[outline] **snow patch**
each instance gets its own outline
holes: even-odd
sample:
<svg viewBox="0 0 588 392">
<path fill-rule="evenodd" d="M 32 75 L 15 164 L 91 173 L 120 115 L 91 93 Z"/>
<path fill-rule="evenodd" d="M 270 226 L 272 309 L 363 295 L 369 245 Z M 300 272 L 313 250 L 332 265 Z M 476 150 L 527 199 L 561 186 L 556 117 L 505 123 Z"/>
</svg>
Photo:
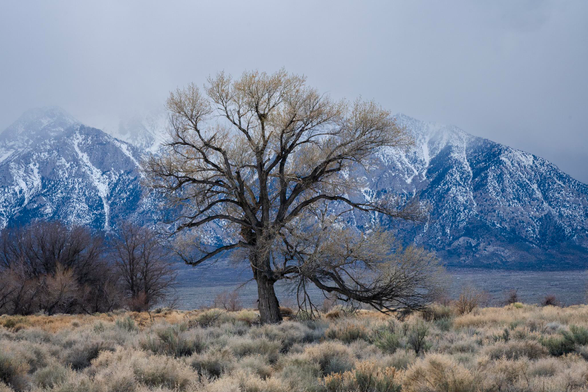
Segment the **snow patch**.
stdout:
<svg viewBox="0 0 588 392">
<path fill-rule="evenodd" d="M 3 162 L 13 154 L 15 150 L 11 149 L 6 149 L 8 150 L 1 151 L 0 154 L 0 163 L 2 163 Z"/>
<path fill-rule="evenodd" d="M 79 157 L 84 164 L 84 169 L 90 177 L 94 186 L 97 188 L 99 197 L 102 199 L 105 215 L 105 221 L 104 228 L 107 232 L 110 228 L 109 223 L 110 207 L 108 201 L 109 190 L 108 181 L 101 171 L 92 164 L 87 154 L 81 151 L 79 144 L 82 140 L 82 136 L 77 131 L 72 140 L 74 148 Z"/>
<path fill-rule="evenodd" d="M 42 183 L 38 168 L 38 163 L 30 163 L 28 166 L 29 170 L 24 166 L 10 164 L 10 172 L 16 183 L 16 192 L 21 194 L 24 198 L 23 207 L 31 200 L 31 196 L 40 191 L 42 187 Z"/>
<path fill-rule="evenodd" d="M 532 166 L 534 162 L 534 160 L 532 154 L 529 154 L 519 150 L 512 150 L 513 155 L 521 162 L 525 165 L 528 166 Z"/>
<path fill-rule="evenodd" d="M 135 158 L 132 154 L 127 145 L 115 139 L 113 141 L 125 155 L 127 155 L 139 169 L 142 169 L 141 165 Z M 142 171 L 142 170 L 140 170 L 140 175 L 143 179 L 144 175 Z"/>
</svg>

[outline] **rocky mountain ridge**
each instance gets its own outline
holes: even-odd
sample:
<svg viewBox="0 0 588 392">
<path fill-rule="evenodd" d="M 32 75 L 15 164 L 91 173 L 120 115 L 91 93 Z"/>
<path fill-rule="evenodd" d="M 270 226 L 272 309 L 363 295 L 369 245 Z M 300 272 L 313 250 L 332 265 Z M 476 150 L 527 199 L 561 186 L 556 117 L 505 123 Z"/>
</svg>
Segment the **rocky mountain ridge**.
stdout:
<svg viewBox="0 0 588 392">
<path fill-rule="evenodd" d="M 570 267 L 588 264 L 588 186 L 572 178 L 543 158 L 468 134 L 455 127 L 423 122 L 400 114 L 396 119 L 398 124 L 410 131 L 415 140 L 415 147 L 407 152 L 387 148 L 379 154 L 381 164 L 365 175 L 369 191 L 377 194 L 390 191 L 415 195 L 430 206 L 429 218 L 422 226 L 401 226 L 401 235 L 435 251 L 447 262 L 453 265 L 520 267 L 547 266 L 565 266 Z"/>
<path fill-rule="evenodd" d="M 69 224 L 84 224 L 100 230 L 109 230 L 119 220 L 131 216 L 140 220 L 140 216 L 149 209 L 149 198 L 144 198 L 140 182 L 140 152 L 136 147 L 112 137 L 97 129 L 84 126 L 59 108 L 45 108 L 27 112 L 0 135 L 0 150 L 2 158 L 0 162 L 0 228 L 24 224 L 36 219 L 60 219 Z"/>
<path fill-rule="evenodd" d="M 382 149 L 368 168 L 357 168 L 357 174 L 364 177 L 365 186 L 360 190 L 359 197 L 377 198 L 390 192 L 417 197 L 430 207 L 428 219 L 422 224 L 391 223 L 389 227 L 406 243 L 414 242 L 435 251 L 450 266 L 517 268 L 582 268 L 588 266 L 588 186 L 572 178 L 544 159 L 467 133 L 455 127 L 424 122 L 402 115 L 396 115 L 396 122 L 414 136 L 415 144 L 410 150 Z M 164 132 L 153 128 L 144 136 L 145 123 L 139 119 L 125 124 L 120 133 L 128 136 L 127 141 L 120 140 L 97 129 L 86 127 L 57 107 L 29 111 L 0 135 L 0 227 L 23 224 L 35 219 L 61 219 L 71 224 L 85 224 L 100 230 L 109 230 L 121 219 L 133 219 L 144 222 L 157 220 L 160 208 L 141 186 L 140 162 L 144 153 L 156 151 Z"/>
</svg>

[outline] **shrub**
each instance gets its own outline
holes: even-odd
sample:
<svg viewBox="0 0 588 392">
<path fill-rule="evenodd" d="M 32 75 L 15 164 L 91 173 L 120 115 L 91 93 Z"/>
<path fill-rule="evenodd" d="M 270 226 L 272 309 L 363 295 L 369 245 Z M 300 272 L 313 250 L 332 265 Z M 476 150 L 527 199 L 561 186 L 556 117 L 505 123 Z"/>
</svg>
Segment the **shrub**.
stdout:
<svg viewBox="0 0 588 392">
<path fill-rule="evenodd" d="M 399 348 L 400 344 L 400 340 L 398 335 L 394 333 L 394 331 L 388 328 L 384 329 L 379 329 L 374 331 L 370 337 L 370 341 L 377 347 L 385 353 L 391 354 L 395 352 Z"/>
<path fill-rule="evenodd" d="M 236 321 L 240 321 L 248 326 L 250 326 L 259 322 L 259 313 L 256 312 L 252 310 L 241 310 L 235 314 L 234 317 Z"/>
<path fill-rule="evenodd" d="M 80 370 L 90 366 L 92 360 L 98 357 L 101 351 L 114 351 L 114 347 L 106 342 L 100 341 L 87 341 L 85 342 L 78 342 L 74 344 L 70 350 L 66 351 L 62 354 L 64 359 L 65 364 L 70 366 L 74 370 Z"/>
<path fill-rule="evenodd" d="M 500 343 L 487 347 L 485 351 L 486 353 L 491 359 L 496 360 L 501 358 L 505 358 L 511 360 L 516 360 L 525 357 L 534 360 L 543 357 L 547 355 L 547 350 L 540 344 L 534 341 L 512 341 L 510 342 Z"/>
<path fill-rule="evenodd" d="M 150 336 L 140 342 L 141 347 L 144 349 L 149 350 L 156 354 L 169 355 L 175 357 L 189 356 L 204 349 L 204 343 L 202 339 L 199 335 L 193 333 L 189 335 L 187 332 L 181 331 L 181 327 L 177 325 L 168 327 L 160 329 L 156 332 L 156 336 Z"/>
<path fill-rule="evenodd" d="M 444 319 L 448 319 L 452 317 L 452 309 L 448 306 L 443 305 L 439 304 L 433 304 L 421 312 L 424 320 L 429 321 L 434 321 Z"/>
<path fill-rule="evenodd" d="M 327 392 L 397 392 L 401 391 L 401 386 L 395 381 L 396 369 L 390 367 L 382 369 L 377 367 L 373 362 L 363 362 L 358 364 L 356 368 L 352 371 L 348 371 L 342 374 L 334 374 L 326 376 L 323 381 L 326 388 Z"/>
<path fill-rule="evenodd" d="M 434 321 L 435 326 L 441 330 L 441 331 L 446 332 L 450 331 L 453 326 L 453 319 L 451 318 L 442 318 Z"/>
<path fill-rule="evenodd" d="M 310 361 L 318 364 L 323 374 L 341 373 L 351 369 L 353 367 L 354 361 L 353 357 L 349 348 L 339 343 L 331 342 L 327 342 L 314 346 L 307 347 L 304 352 L 304 356 Z"/>
<path fill-rule="evenodd" d="M 252 356 L 246 357 L 239 361 L 239 366 L 243 369 L 250 373 L 256 374 L 258 376 L 262 379 L 266 379 L 271 376 L 273 371 L 272 367 L 268 363 L 268 359 L 260 355 L 254 355 Z"/>
<path fill-rule="evenodd" d="M 234 367 L 235 358 L 230 350 L 226 349 L 216 349 L 203 354 L 195 354 L 190 359 L 191 365 L 198 373 L 201 376 L 216 378 L 227 372 Z"/>
<path fill-rule="evenodd" d="M 17 315 L 18 316 L 14 316 L 4 317 L 0 318 L 0 323 L 4 328 L 12 330 L 16 332 L 17 331 L 23 328 L 29 324 L 29 323 L 26 317 Z"/>
<path fill-rule="evenodd" d="M 541 388 L 534 388 L 531 386 L 528 371 L 529 364 L 533 362 L 524 359 L 520 360 L 510 360 L 503 358 L 493 361 L 488 361 L 482 360 L 478 368 L 482 370 L 484 377 L 481 377 L 481 391 L 502 391 L 515 392 L 548 391 L 553 392 L 560 391 L 560 389 L 545 388 L 546 384 L 541 385 Z"/>
<path fill-rule="evenodd" d="M 405 376 L 403 386 L 405 392 L 473 392 L 477 390 L 477 379 L 468 369 L 463 366 L 456 363 L 446 356 L 437 354 L 432 354 L 420 360 L 408 369 Z"/>
<path fill-rule="evenodd" d="M 572 325 L 570 328 L 570 332 L 564 330 L 560 330 L 560 336 L 554 336 L 547 338 L 543 338 L 541 342 L 549 351 L 552 356 L 561 356 L 572 352 L 576 349 L 576 344 L 580 345 L 584 345 L 588 343 L 588 330 L 585 328 Z"/>
<path fill-rule="evenodd" d="M 570 325 L 570 331 L 572 334 L 573 339 L 577 345 L 587 345 L 588 343 L 588 329 L 585 328 L 580 326 Z"/>
<path fill-rule="evenodd" d="M 481 303 L 485 301 L 487 294 L 474 289 L 470 287 L 465 287 L 462 291 L 458 299 L 454 302 L 454 306 L 456 314 L 461 315 L 465 314 L 470 313 L 475 309 L 480 306 Z"/>
<path fill-rule="evenodd" d="M 66 381 L 57 385 L 51 389 L 51 392 L 110 392 L 112 391 L 107 391 L 104 384 L 95 382 L 86 375 L 81 373 L 71 372 L 71 374 Z"/>
<path fill-rule="evenodd" d="M 458 354 L 475 353 L 479 351 L 479 346 L 475 340 L 470 338 L 466 338 L 458 340 L 452 343 L 445 352 L 453 354 Z M 461 355 L 457 357 L 462 357 Z"/>
<path fill-rule="evenodd" d="M 560 365 L 557 359 L 553 358 L 546 358 L 538 360 L 531 365 L 528 372 L 530 376 L 545 377 L 549 377 L 553 376 L 560 371 Z"/>
<path fill-rule="evenodd" d="M 28 341 L 25 336 L 35 337 L 28 334 L 23 334 L 19 333 L 17 340 L 11 341 L 5 341 L 0 343 L 0 352 L 5 352 L 7 356 L 17 359 L 24 364 L 28 368 L 28 372 L 32 373 L 39 369 L 47 366 L 51 363 L 53 359 L 48 351 L 48 345 L 43 343 L 38 344 Z"/>
<path fill-rule="evenodd" d="M 11 387 L 16 391 L 21 391 L 27 389 L 27 374 L 29 370 L 29 366 L 23 359 L 9 353 L 2 351 L 0 353 L 0 381 Z"/>
<path fill-rule="evenodd" d="M 139 388 L 139 391 L 144 391 L 146 390 L 137 380 L 135 376 L 133 367 L 126 363 L 122 363 L 118 362 L 111 368 L 96 375 L 93 379 L 95 383 L 99 383 L 105 386 L 108 392 L 136 392 Z"/>
<path fill-rule="evenodd" d="M 129 316 L 126 317 L 117 319 L 115 322 L 116 327 L 122 330 L 129 332 L 137 332 L 138 328 L 134 320 Z"/>
<path fill-rule="evenodd" d="M 429 343 L 426 340 L 429 330 L 428 325 L 419 319 L 416 323 L 414 323 L 407 333 L 407 344 L 414 350 L 417 355 L 429 349 L 430 347 Z"/>
<path fill-rule="evenodd" d="M 276 341 L 271 341 L 266 338 L 261 338 L 252 340 L 244 338 L 234 338 L 228 341 L 228 348 L 232 350 L 237 357 L 241 357 L 258 354 L 267 356 L 272 362 L 276 361 L 281 347 L 281 343 Z"/>
<path fill-rule="evenodd" d="M 559 306 L 559 302 L 555 296 L 556 295 L 548 295 L 542 300 L 541 305 L 544 306 Z"/>
<path fill-rule="evenodd" d="M 105 330 L 105 326 L 103 322 L 99 321 L 100 322 L 95 323 L 93 327 L 93 329 L 94 333 L 99 334 L 104 332 Z"/>
<path fill-rule="evenodd" d="M 59 364 L 54 363 L 49 366 L 39 370 L 35 372 L 33 376 L 35 384 L 43 388 L 52 388 L 57 385 L 64 383 L 68 379 L 69 373 L 68 369 Z"/>
<path fill-rule="evenodd" d="M 289 351 L 289 350 L 295 343 L 312 342 L 316 340 L 314 331 L 302 323 L 291 321 L 285 321 L 278 325 L 264 325 L 259 328 L 250 330 L 249 335 L 253 338 L 264 337 L 270 340 L 279 342 L 281 345 L 280 351 L 284 353 Z"/>
<path fill-rule="evenodd" d="M 118 284 L 113 284 L 117 278 L 111 265 L 106 260 L 102 234 L 91 232 L 88 228 L 80 226 L 68 227 L 60 221 L 43 222 L 38 221 L 22 227 L 6 228 L 0 235 L 3 248 L 1 256 L 3 262 L 0 289 L 9 284 L 13 288 L 4 295 L 5 306 L 2 310 L 17 314 L 31 314 L 43 311 L 48 314 L 105 311 L 121 305 L 119 298 L 123 295 Z"/>
<path fill-rule="evenodd" d="M 325 314 L 325 318 L 329 320 L 335 320 L 340 318 L 344 316 L 344 312 L 339 309 L 332 309 Z"/>
<path fill-rule="evenodd" d="M 357 390 L 361 392 L 399 392 L 402 388 L 394 380 L 396 373 L 396 369 L 392 368 L 378 369 L 373 362 L 362 362 L 354 369 L 353 374 L 354 383 L 357 387 Z"/>
<path fill-rule="evenodd" d="M 403 350 L 398 350 L 393 354 L 385 359 L 384 363 L 387 366 L 393 367 L 397 369 L 406 369 L 415 362 L 417 358 L 415 353 L 413 351 Z"/>
<path fill-rule="evenodd" d="M 351 306 L 335 305 L 325 314 L 325 317 L 330 320 L 333 320 L 346 317 L 353 317 L 357 315 L 357 310 L 358 310 L 355 306 Z"/>
<path fill-rule="evenodd" d="M 321 374 L 320 366 L 316 363 L 312 363 L 298 357 L 293 357 L 289 356 L 280 363 L 281 370 L 277 375 L 277 377 L 284 381 L 289 391 L 293 391 L 324 392 L 324 388 L 320 385 L 318 385 L 317 380 Z"/>
<path fill-rule="evenodd" d="M 155 355 L 150 357 L 143 356 L 136 358 L 133 362 L 133 367 L 134 373 L 138 381 L 150 387 L 163 387 L 179 391 L 184 391 L 189 389 L 196 377 L 193 373 L 184 363 L 175 360 L 169 357 Z"/>
<path fill-rule="evenodd" d="M 564 326 L 561 324 L 557 322 L 551 322 L 547 324 L 546 324 L 545 328 L 547 333 L 554 333 L 561 332 L 563 329 L 564 331 Z"/>
<path fill-rule="evenodd" d="M 259 392 L 289 392 L 290 390 L 286 388 L 279 379 L 270 378 L 262 379 L 254 374 L 248 373 L 242 370 L 240 370 L 226 380 L 236 379 L 237 383 L 236 387 L 228 386 L 223 386 L 223 388 L 217 390 L 224 392 L 228 391 Z M 216 383 L 222 384 L 224 380 L 220 380 Z"/>
<path fill-rule="evenodd" d="M 547 338 L 542 339 L 541 344 L 546 347 L 549 352 L 552 356 L 561 356 L 572 352 L 575 348 L 575 343 L 572 335 L 569 332 L 563 331 L 560 336 L 554 336 Z"/>
<path fill-rule="evenodd" d="M 232 321 L 232 319 L 227 315 L 226 311 L 218 309 L 209 309 L 199 314 L 196 318 L 197 323 L 201 326 L 205 328 L 215 325 L 220 325 L 224 323 Z"/>
<path fill-rule="evenodd" d="M 332 324 L 326 332 L 325 335 L 328 339 L 337 339 L 342 341 L 348 344 L 359 339 L 364 340 L 368 340 L 368 335 L 365 327 L 359 324 L 344 322 L 346 323 L 336 324 L 337 323 Z"/>
</svg>

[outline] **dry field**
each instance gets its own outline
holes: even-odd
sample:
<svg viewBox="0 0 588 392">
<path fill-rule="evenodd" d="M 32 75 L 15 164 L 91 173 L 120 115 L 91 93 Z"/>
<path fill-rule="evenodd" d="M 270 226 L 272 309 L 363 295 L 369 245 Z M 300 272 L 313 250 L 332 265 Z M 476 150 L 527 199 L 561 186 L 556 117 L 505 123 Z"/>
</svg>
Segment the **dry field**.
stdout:
<svg viewBox="0 0 588 392">
<path fill-rule="evenodd" d="M 163 311 L 156 313 L 119 313 L 88 316 L 0 316 L 0 392 L 11 391 L 220 391 L 420 391 L 588 391 L 588 306 L 558 307 L 551 306 L 541 307 L 516 303 L 502 308 L 480 308 L 465 314 L 469 309 L 436 305 L 426 312 L 409 316 L 402 321 L 368 311 L 350 312 L 337 308 L 319 319 L 292 318 L 279 325 L 256 325 L 257 313 L 250 310 L 228 312 L 215 309 L 189 312 Z"/>
</svg>

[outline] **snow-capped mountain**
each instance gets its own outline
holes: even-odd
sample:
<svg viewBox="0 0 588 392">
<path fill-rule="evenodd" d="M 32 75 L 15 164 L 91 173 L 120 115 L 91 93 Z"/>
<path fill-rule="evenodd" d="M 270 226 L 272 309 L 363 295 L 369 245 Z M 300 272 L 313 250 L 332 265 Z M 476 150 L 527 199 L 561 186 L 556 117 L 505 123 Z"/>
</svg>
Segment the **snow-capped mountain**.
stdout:
<svg viewBox="0 0 588 392">
<path fill-rule="evenodd" d="M 97 129 L 86 127 L 59 108 L 45 108 L 28 111 L 0 135 L 0 229 L 9 225 L 23 224 L 36 219 L 61 219 L 68 223 L 89 225 L 97 229 L 109 229 L 120 219 L 138 215 L 149 208 L 142 196 L 139 167 L 140 153 L 138 149 Z"/>
<path fill-rule="evenodd" d="M 368 185 L 363 194 L 372 198 L 390 191 L 418 196 L 421 201 L 429 205 L 429 216 L 424 225 L 404 225 L 396 226 L 399 236 L 436 251 L 443 260 L 452 265 L 523 267 L 561 267 L 588 266 L 588 186 L 572 178 L 544 159 L 485 139 L 473 136 L 455 127 L 424 122 L 399 114 L 395 121 L 413 135 L 415 146 L 408 152 L 387 148 L 378 153 L 378 163 L 365 174 Z"/>
<path fill-rule="evenodd" d="M 356 173 L 365 177 L 365 185 L 359 197 L 376 198 L 391 192 L 417 197 L 429 206 L 429 217 L 423 224 L 392 223 L 390 227 L 405 242 L 415 242 L 435 251 L 447 264 L 456 266 L 524 268 L 575 268 L 588 266 L 588 185 L 575 180 L 544 159 L 467 133 L 455 127 L 424 122 L 399 114 L 395 121 L 413 135 L 416 144 L 409 151 L 387 148 L 378 152 L 371 166 Z M 156 151 L 164 128 L 160 122 L 151 123 L 151 133 L 141 118 L 121 124 L 118 133 L 132 144 L 116 138 L 97 129 L 86 127 L 57 107 L 29 111 L 0 135 L 0 229 L 9 225 L 23 224 L 35 219 L 62 219 L 69 223 L 86 224 L 96 229 L 110 229 L 120 218 L 146 222 L 162 213 L 152 198 L 145 196 L 141 186 L 140 161 L 143 153 Z"/>
</svg>

